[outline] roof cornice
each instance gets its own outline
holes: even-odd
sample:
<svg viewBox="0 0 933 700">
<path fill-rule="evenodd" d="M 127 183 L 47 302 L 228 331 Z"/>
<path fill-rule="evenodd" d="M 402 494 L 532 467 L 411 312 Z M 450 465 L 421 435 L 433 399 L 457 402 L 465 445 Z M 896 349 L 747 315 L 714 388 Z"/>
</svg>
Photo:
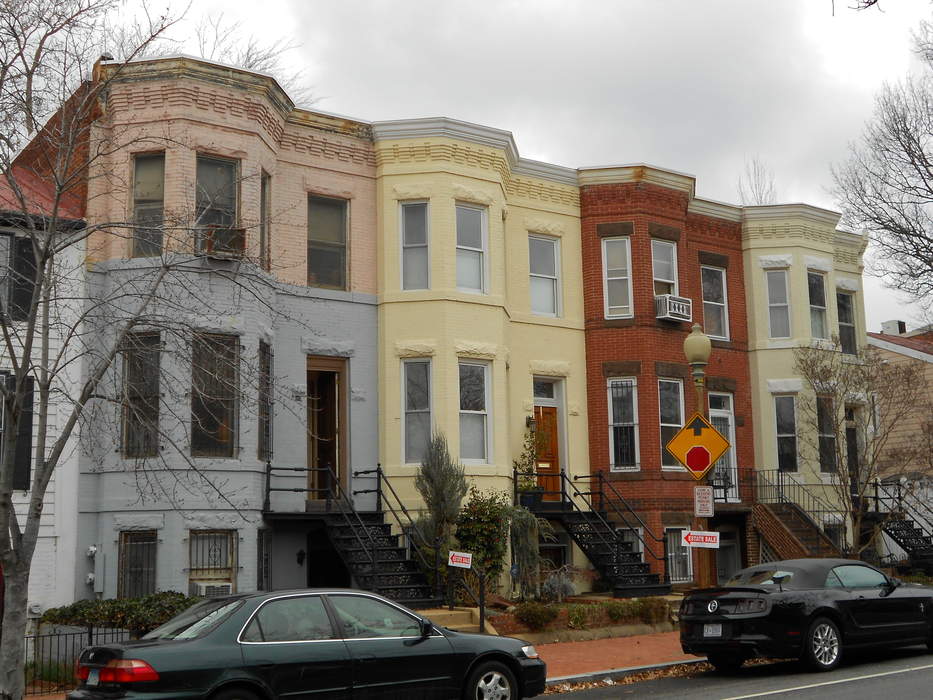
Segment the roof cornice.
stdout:
<svg viewBox="0 0 933 700">
<path fill-rule="evenodd" d="M 687 211 L 692 214 L 705 216 L 737 222 L 742 221 L 742 207 L 713 200 L 697 199 L 693 199 L 688 204 Z"/>
<path fill-rule="evenodd" d="M 387 140 L 429 138 L 448 138 L 472 143 L 503 151 L 511 169 L 515 173 L 571 185 L 577 185 L 576 171 L 562 166 L 521 158 L 511 132 L 486 126 L 444 117 L 410 119 L 373 122 L 372 128 L 375 142 Z"/>
<path fill-rule="evenodd" d="M 579 186 L 636 182 L 646 182 L 670 189 L 683 191 L 692 199 L 695 194 L 695 176 L 643 163 L 637 164 L 583 167 L 578 170 L 578 182 Z"/>
<path fill-rule="evenodd" d="M 784 220 L 793 218 L 806 220 L 811 223 L 830 227 L 835 229 L 841 218 L 841 213 L 802 203 L 789 203 L 785 204 L 748 206 L 742 207 L 743 221 L 750 222 L 760 222 Z"/>
</svg>

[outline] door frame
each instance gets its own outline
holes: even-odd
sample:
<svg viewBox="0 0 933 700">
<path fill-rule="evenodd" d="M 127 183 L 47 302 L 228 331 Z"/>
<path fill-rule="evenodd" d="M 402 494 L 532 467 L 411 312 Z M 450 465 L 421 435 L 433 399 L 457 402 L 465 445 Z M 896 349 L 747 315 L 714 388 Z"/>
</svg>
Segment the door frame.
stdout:
<svg viewBox="0 0 933 700">
<path fill-rule="evenodd" d="M 339 484 L 344 491 L 349 491 L 349 482 L 348 465 L 350 464 L 349 423 L 348 359 L 342 357 L 306 355 L 306 387 L 308 379 L 307 375 L 313 371 L 334 372 L 337 376 L 336 404 L 338 425 L 337 430 L 337 462 L 336 467 Z M 307 412 L 311 396 L 306 396 L 305 406 L 306 416 L 306 463 L 308 468 L 312 467 L 310 446 L 311 442 L 310 417 Z M 307 484 L 310 492 L 312 473 L 308 472 Z"/>
<path fill-rule="evenodd" d="M 532 375 L 532 384 L 533 407 L 555 407 L 557 412 L 557 433 L 558 446 L 557 455 L 560 463 L 558 474 L 567 473 L 566 420 L 565 403 L 564 399 L 565 395 L 564 387 L 565 381 L 564 377 L 542 376 Z M 554 398 L 546 398 L 534 396 L 534 382 L 547 382 L 554 387 Z"/>
<path fill-rule="evenodd" d="M 724 436 L 730 443 L 729 451 L 732 462 L 732 467 L 730 477 L 733 482 L 732 488 L 728 489 L 724 492 L 725 503 L 741 503 L 741 491 L 739 481 L 739 467 L 737 457 L 735 431 L 736 427 L 735 412 L 735 393 L 723 391 L 709 391 L 706 398 L 708 414 L 711 421 L 715 415 L 722 417 L 728 415 L 729 421 L 729 435 Z M 729 397 L 729 411 L 718 409 L 711 409 L 709 405 L 710 396 Z"/>
</svg>

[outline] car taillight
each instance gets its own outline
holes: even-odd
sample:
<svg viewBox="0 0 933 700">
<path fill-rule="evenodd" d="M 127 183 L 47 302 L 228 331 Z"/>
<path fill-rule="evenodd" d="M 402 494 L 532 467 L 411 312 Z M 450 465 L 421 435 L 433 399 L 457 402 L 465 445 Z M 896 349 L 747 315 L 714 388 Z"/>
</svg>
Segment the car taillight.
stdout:
<svg viewBox="0 0 933 700">
<path fill-rule="evenodd" d="M 98 669 L 97 683 L 128 683 L 152 681 L 157 681 L 160 677 L 153 667 L 141 659 L 112 659 L 104 666 Z M 90 675 L 91 667 L 84 665 L 79 665 L 77 672 L 79 680 L 87 681 Z"/>
</svg>

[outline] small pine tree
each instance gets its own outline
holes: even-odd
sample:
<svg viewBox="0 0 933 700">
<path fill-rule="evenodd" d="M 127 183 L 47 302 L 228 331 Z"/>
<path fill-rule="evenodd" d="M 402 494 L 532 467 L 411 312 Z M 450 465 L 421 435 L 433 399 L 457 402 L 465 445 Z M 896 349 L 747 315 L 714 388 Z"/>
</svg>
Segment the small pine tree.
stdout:
<svg viewBox="0 0 933 700">
<path fill-rule="evenodd" d="M 423 500 L 428 511 L 427 519 L 431 526 L 431 535 L 442 543 L 449 542 L 459 513 L 462 502 L 468 491 L 468 485 L 462 464 L 453 460 L 449 452 L 446 438 L 442 432 L 434 431 L 427 451 L 416 476 L 415 485 Z"/>
</svg>

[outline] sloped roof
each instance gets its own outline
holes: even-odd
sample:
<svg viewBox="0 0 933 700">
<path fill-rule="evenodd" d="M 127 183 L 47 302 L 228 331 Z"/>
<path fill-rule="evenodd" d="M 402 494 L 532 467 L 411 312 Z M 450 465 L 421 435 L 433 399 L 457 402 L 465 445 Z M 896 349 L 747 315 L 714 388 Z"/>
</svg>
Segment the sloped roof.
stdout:
<svg viewBox="0 0 933 700">
<path fill-rule="evenodd" d="M 871 338 L 887 343 L 900 346 L 913 351 L 924 353 L 929 355 L 933 355 L 933 341 L 919 337 L 911 337 L 880 333 L 870 332 L 866 334 Z"/>
<path fill-rule="evenodd" d="M 12 176 L 26 199 L 26 212 L 4 172 L 0 175 L 0 212 L 15 216 L 21 216 L 25 213 L 35 216 L 47 217 L 51 215 L 54 205 L 54 186 L 40 178 L 28 169 L 20 166 L 13 166 Z M 80 199 L 74 195 L 65 193 L 60 199 L 57 214 L 60 219 L 79 220 L 84 218 Z"/>
</svg>

